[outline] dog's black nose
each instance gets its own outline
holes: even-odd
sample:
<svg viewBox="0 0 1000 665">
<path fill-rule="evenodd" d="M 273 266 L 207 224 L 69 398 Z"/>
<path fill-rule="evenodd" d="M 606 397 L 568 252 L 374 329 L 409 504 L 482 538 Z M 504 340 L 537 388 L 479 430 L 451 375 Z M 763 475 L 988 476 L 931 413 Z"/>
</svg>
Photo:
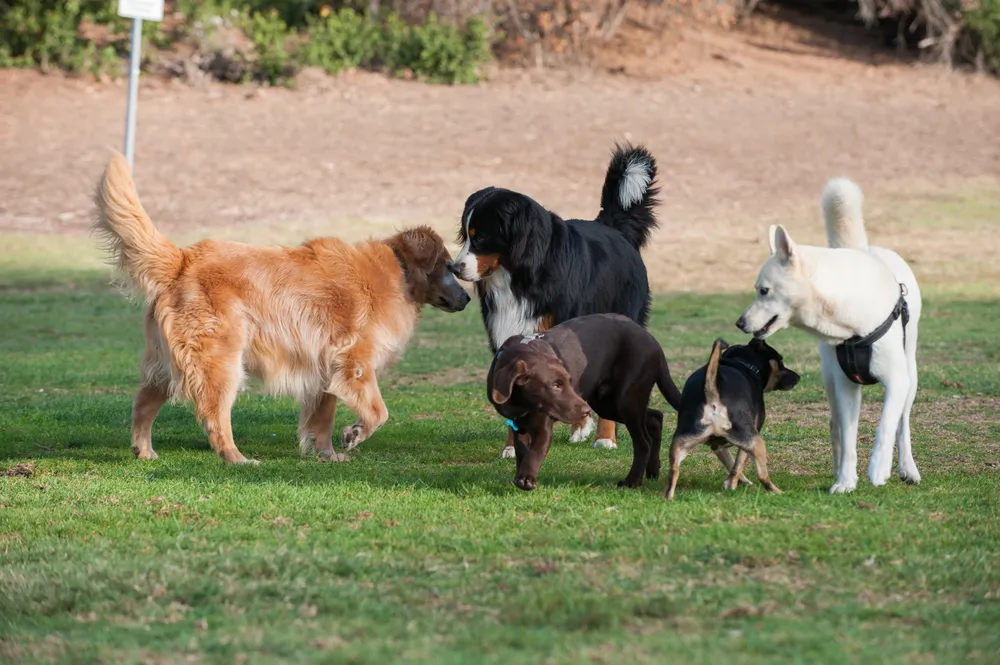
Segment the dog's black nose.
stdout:
<svg viewBox="0 0 1000 665">
<path fill-rule="evenodd" d="M 736 323 L 736 327 L 745 332 L 745 330 L 746 322 L 745 317 L 741 316 L 737 321 Z"/>
</svg>

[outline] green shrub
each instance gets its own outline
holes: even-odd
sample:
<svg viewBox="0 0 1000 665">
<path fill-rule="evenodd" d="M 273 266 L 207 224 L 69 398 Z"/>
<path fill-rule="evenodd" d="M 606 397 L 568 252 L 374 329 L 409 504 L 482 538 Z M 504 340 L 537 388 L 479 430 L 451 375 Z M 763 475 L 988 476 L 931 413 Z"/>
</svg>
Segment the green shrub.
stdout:
<svg viewBox="0 0 1000 665">
<path fill-rule="evenodd" d="M 368 21 L 360 14 L 346 8 L 323 18 L 311 19 L 308 26 L 306 38 L 297 54 L 297 61 L 302 65 L 319 67 L 334 75 L 344 69 L 371 65 L 379 56 L 383 36 L 379 26 Z"/>
<path fill-rule="evenodd" d="M 115 3 L 99 0 L 21 0 L 0 4 L 0 65 L 21 67 L 60 68 L 75 72 L 88 71 L 98 73 L 118 68 L 118 51 L 115 45 L 98 46 L 80 34 L 80 27 L 83 22 L 108 26 L 112 34 L 121 33 L 126 21 L 117 16 Z"/>
<path fill-rule="evenodd" d="M 980 64 L 987 70 L 996 73 L 1000 73 L 1000 0 L 979 0 L 978 7 L 967 10 L 963 16 L 963 24 L 971 33 L 974 39 L 974 49 L 976 53 L 972 57 L 981 60 Z"/>
<path fill-rule="evenodd" d="M 410 26 L 395 13 L 387 13 L 373 22 L 344 2 L 340 11 L 330 12 L 328 5 L 312 0 L 179 0 L 173 7 L 182 17 L 182 24 L 149 22 L 143 24 L 144 43 L 166 50 L 179 40 L 195 40 L 195 51 L 205 47 L 209 63 L 217 53 L 210 37 L 237 29 L 249 39 L 254 48 L 224 55 L 234 67 L 211 65 L 213 74 L 226 70 L 224 78 L 260 80 L 273 84 L 286 83 L 300 66 L 316 66 L 334 74 L 348 68 L 384 69 L 393 75 L 408 71 L 418 78 L 439 83 L 467 83 L 477 80 L 480 65 L 490 58 L 487 24 L 477 17 L 459 28 L 441 21 L 431 12 L 424 21 Z M 55 67 L 74 72 L 113 73 L 124 69 L 120 58 L 128 54 L 128 20 L 117 16 L 115 0 L 21 0 L 0 3 L 0 66 Z M 104 34 L 96 43 L 86 29 L 97 25 Z"/>
</svg>

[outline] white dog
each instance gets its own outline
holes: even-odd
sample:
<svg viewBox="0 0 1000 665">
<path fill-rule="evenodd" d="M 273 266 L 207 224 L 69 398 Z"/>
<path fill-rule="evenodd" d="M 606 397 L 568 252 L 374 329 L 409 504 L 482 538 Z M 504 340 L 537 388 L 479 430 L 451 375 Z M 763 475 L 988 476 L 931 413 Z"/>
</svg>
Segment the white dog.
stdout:
<svg viewBox="0 0 1000 665">
<path fill-rule="evenodd" d="M 818 338 L 824 384 L 831 411 L 830 425 L 836 481 L 830 493 L 852 492 L 857 486 L 857 436 L 863 383 L 882 382 L 885 387 L 884 403 L 868 468 L 868 477 L 873 486 L 885 485 L 892 473 L 892 441 L 898 447 L 898 475 L 906 483 L 919 483 L 921 478 L 911 452 L 909 418 L 917 387 L 916 349 L 922 298 L 913 272 L 899 255 L 887 249 L 868 245 L 862 212 L 862 191 L 848 179 L 831 179 L 821 196 L 829 247 L 797 246 L 783 226 L 770 227 L 770 258 L 763 264 L 756 282 L 756 298 L 736 324 L 743 331 L 761 339 L 791 324 Z"/>
</svg>

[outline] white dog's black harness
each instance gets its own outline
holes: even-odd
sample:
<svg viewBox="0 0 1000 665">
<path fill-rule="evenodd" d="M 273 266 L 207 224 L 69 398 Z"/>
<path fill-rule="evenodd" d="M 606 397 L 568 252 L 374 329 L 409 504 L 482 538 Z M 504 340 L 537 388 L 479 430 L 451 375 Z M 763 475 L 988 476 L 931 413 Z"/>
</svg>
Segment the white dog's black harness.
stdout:
<svg viewBox="0 0 1000 665">
<path fill-rule="evenodd" d="M 871 374 L 872 345 L 889 331 L 896 320 L 902 317 L 903 327 L 903 342 L 905 348 L 906 338 L 905 330 L 909 320 L 908 306 L 905 297 L 907 291 L 904 284 L 900 284 L 900 296 L 890 316 L 877 328 L 872 332 L 864 337 L 854 336 L 835 347 L 838 363 L 847 377 L 856 384 L 871 385 L 880 381 Z"/>
</svg>

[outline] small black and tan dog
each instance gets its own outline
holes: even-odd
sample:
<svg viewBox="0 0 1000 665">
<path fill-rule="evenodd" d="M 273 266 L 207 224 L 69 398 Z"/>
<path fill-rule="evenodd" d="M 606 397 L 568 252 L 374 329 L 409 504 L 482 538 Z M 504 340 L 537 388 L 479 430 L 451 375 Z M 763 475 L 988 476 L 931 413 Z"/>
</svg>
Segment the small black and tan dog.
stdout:
<svg viewBox="0 0 1000 665">
<path fill-rule="evenodd" d="M 624 423 L 633 441 L 633 461 L 631 470 L 618 486 L 640 487 L 644 476 L 652 479 L 659 477 L 663 412 L 648 407 L 651 390 L 655 384 L 671 406 L 677 410 L 681 399 L 680 392 L 672 379 L 661 347 L 650 333 L 626 316 L 614 314 L 593 314 L 572 319 L 540 333 L 510 336 L 496 353 L 487 378 L 487 396 L 499 414 L 505 417 L 513 435 L 517 467 L 515 483 L 522 490 L 534 490 L 537 486 L 537 475 L 551 443 L 554 422 L 576 423 L 595 413 L 601 418 Z"/>
<path fill-rule="evenodd" d="M 729 472 L 724 489 L 735 489 L 739 483 L 750 484 L 741 474 L 748 457 L 754 458 L 759 479 L 767 490 L 777 493 L 781 492 L 769 478 L 765 443 L 760 434 L 765 418 L 764 394 L 773 390 L 791 390 L 799 382 L 799 375 L 784 366 L 782 356 L 762 340 L 754 339 L 747 345 L 730 345 L 718 338 L 713 345 L 708 364 L 694 372 L 685 383 L 678 410 L 678 421 L 669 453 L 670 470 L 665 499 L 674 497 L 681 462 L 695 446 L 707 443 Z M 733 445 L 738 449 L 735 464 L 727 450 Z"/>
</svg>

